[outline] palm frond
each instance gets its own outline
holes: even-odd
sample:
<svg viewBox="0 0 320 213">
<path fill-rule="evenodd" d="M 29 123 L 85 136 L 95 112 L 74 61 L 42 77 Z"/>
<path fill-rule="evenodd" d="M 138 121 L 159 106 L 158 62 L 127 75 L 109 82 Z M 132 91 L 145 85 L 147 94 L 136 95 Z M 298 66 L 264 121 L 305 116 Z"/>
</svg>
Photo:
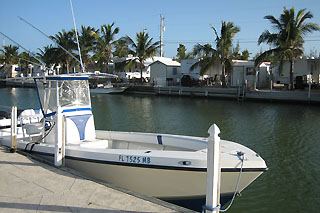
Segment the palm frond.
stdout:
<svg viewBox="0 0 320 213">
<path fill-rule="evenodd" d="M 277 55 L 277 53 L 279 53 L 281 51 L 280 48 L 273 48 L 275 49 L 271 49 L 264 52 L 259 55 L 255 60 L 255 67 L 259 65 L 267 58 L 271 56 Z"/>
</svg>

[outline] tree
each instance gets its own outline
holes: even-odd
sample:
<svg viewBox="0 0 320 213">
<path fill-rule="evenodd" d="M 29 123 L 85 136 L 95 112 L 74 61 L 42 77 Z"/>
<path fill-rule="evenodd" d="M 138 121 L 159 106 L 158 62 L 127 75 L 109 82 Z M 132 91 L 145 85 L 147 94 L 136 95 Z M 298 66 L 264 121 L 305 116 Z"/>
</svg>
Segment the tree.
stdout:
<svg viewBox="0 0 320 213">
<path fill-rule="evenodd" d="M 89 53 L 93 51 L 96 44 L 96 40 L 94 34 L 98 32 L 98 30 L 96 30 L 92 27 L 88 26 L 89 27 L 86 27 L 82 25 L 81 28 L 81 34 L 79 38 L 79 42 L 81 51 L 82 62 L 83 60 L 85 70 L 87 70 L 88 66 L 92 61 L 91 62 L 91 57 Z"/>
<path fill-rule="evenodd" d="M 38 48 L 39 52 L 38 51 L 37 55 L 42 61 L 46 63 L 47 66 L 49 66 L 54 64 L 58 64 L 60 61 L 57 56 L 58 56 L 58 48 L 56 48 L 51 45 L 47 45 L 42 49 Z"/>
<path fill-rule="evenodd" d="M 199 44 L 195 46 L 195 50 L 204 52 L 204 57 L 197 63 L 192 66 L 191 69 L 192 71 L 196 66 L 200 66 L 200 73 L 204 73 L 212 66 L 219 62 L 222 67 L 222 86 L 225 87 L 227 86 L 226 81 L 226 73 L 232 69 L 232 56 L 231 52 L 232 44 L 232 40 L 236 33 L 240 32 L 240 28 L 236 26 L 231 22 L 222 21 L 222 25 L 220 35 L 219 37 L 217 30 L 211 25 L 211 27 L 214 31 L 216 36 L 216 49 L 214 49 L 208 45 L 203 46 Z M 193 52 L 196 53 L 196 51 Z"/>
<path fill-rule="evenodd" d="M 17 46 L 7 45 L 9 46 L 4 46 L 4 49 L 0 51 L 3 53 L 1 61 L 3 63 L 6 65 L 12 65 L 18 62 L 18 51 L 19 47 Z"/>
<path fill-rule="evenodd" d="M 241 58 L 240 49 L 240 45 L 238 40 L 237 43 L 237 44 L 235 48 L 233 48 L 232 53 L 233 58 L 236 59 L 240 59 Z"/>
<path fill-rule="evenodd" d="M 212 56 L 212 55 L 214 51 L 214 50 L 210 44 L 200 45 L 202 44 L 197 44 L 196 46 L 195 44 L 193 51 L 193 55 L 196 56 L 203 57 Z"/>
<path fill-rule="evenodd" d="M 28 73 L 29 64 L 33 63 L 37 63 L 39 61 L 35 61 L 35 60 L 29 53 L 24 51 L 25 52 L 23 52 L 18 55 L 19 61 L 19 67 L 22 67 L 23 68 L 23 72 L 24 76 L 26 76 L 30 73 Z"/>
<path fill-rule="evenodd" d="M 69 52 L 72 54 L 73 50 L 75 50 L 77 49 L 77 45 L 75 42 L 75 33 L 73 30 L 69 31 L 68 32 L 63 29 L 62 32 L 57 32 L 59 33 L 54 36 L 51 36 L 51 38 L 55 39 L 55 41 Z M 58 48 L 55 50 L 57 55 L 56 56 L 58 61 L 64 63 L 62 64 L 66 65 L 67 73 L 70 73 L 70 66 L 73 60 L 73 57 L 60 48 Z"/>
<path fill-rule="evenodd" d="M 104 66 L 106 72 L 108 72 L 109 68 L 109 64 L 111 61 L 112 54 L 112 50 L 114 46 L 115 35 L 119 33 L 119 28 L 117 27 L 113 29 L 114 25 L 114 21 L 111 25 L 105 25 L 105 24 L 101 26 L 99 31 L 97 32 L 92 32 L 92 35 L 96 38 L 97 42 L 97 44 L 95 50 L 94 60 L 98 61 L 98 63 L 101 69 Z"/>
<path fill-rule="evenodd" d="M 188 59 L 192 58 L 191 53 L 186 53 L 186 49 L 187 50 L 185 46 L 183 44 L 179 44 L 179 47 L 177 49 L 177 61 L 180 62 L 182 62 L 180 61 L 184 59 Z"/>
<path fill-rule="evenodd" d="M 231 22 L 228 22 L 222 21 L 222 25 L 221 29 L 220 38 L 216 30 L 213 26 L 211 26 L 214 31 L 216 35 L 216 43 L 217 41 L 216 47 L 218 56 L 220 60 L 220 62 L 222 66 L 222 86 L 226 88 L 226 79 L 225 79 L 227 71 L 230 71 L 232 67 L 232 58 L 230 53 L 230 49 L 232 46 L 232 40 L 236 33 L 240 32 L 240 28 L 236 26 Z"/>
<path fill-rule="evenodd" d="M 129 53 L 129 49 L 128 45 L 124 40 L 120 39 L 114 42 L 116 43 L 114 43 L 115 51 L 113 53 L 114 56 L 117 56 L 121 58 L 126 57 Z"/>
<path fill-rule="evenodd" d="M 139 33 L 136 33 L 136 42 L 135 42 L 128 36 L 122 38 L 128 45 L 130 49 L 129 53 L 133 55 L 134 57 L 126 62 L 128 67 L 137 66 L 135 65 L 140 64 L 141 83 L 143 83 L 142 71 L 144 67 L 144 63 L 147 58 L 153 57 L 155 56 L 160 45 L 159 41 L 153 43 L 153 38 L 149 38 L 149 34 L 144 31 L 143 31 Z"/>
<path fill-rule="evenodd" d="M 216 52 L 216 51 L 210 44 L 200 45 L 202 44 L 197 44 L 196 46 L 195 44 L 193 51 L 193 55 L 196 56 L 200 57 L 200 59 L 198 62 L 191 66 L 190 70 L 192 71 L 197 67 L 199 66 L 200 68 L 200 73 L 198 73 L 202 76 L 214 65 L 218 63 Z"/>
<path fill-rule="evenodd" d="M 272 27 L 277 32 L 271 33 L 267 30 L 263 32 L 260 36 L 258 40 L 258 44 L 265 43 L 272 45 L 273 48 L 264 52 L 256 58 L 255 62 L 256 66 L 260 64 L 266 57 L 273 57 L 279 61 L 279 70 L 282 70 L 282 66 L 285 60 L 289 60 L 290 64 L 290 80 L 289 89 L 294 89 L 294 81 L 293 77 L 294 71 L 294 65 L 296 57 L 303 55 L 303 45 L 304 41 L 303 37 L 308 33 L 315 31 L 319 31 L 320 28 L 317 24 L 309 22 L 304 22 L 308 19 L 314 18 L 311 12 L 306 12 L 306 9 L 299 10 L 295 16 L 295 8 L 288 9 L 284 8 L 283 12 L 278 20 L 273 15 L 268 15 L 264 17 L 264 18 L 270 21 L 272 25 Z"/>
<path fill-rule="evenodd" d="M 249 60 L 250 55 L 251 53 L 246 49 L 247 50 L 243 50 L 240 57 L 240 60 Z"/>
<path fill-rule="evenodd" d="M 240 45 L 238 40 L 236 47 L 234 49 L 233 47 L 232 53 L 232 57 L 233 59 L 242 60 L 249 60 L 250 54 L 251 54 L 247 49 L 242 51 L 240 54 Z"/>
<path fill-rule="evenodd" d="M 2 53 L 1 57 L 0 58 L 0 63 L 3 63 L 5 68 L 8 66 L 9 66 L 9 68 L 14 64 L 18 63 L 18 51 L 19 47 L 17 46 L 7 45 L 9 46 L 4 46 L 3 50 L 0 50 Z"/>
</svg>

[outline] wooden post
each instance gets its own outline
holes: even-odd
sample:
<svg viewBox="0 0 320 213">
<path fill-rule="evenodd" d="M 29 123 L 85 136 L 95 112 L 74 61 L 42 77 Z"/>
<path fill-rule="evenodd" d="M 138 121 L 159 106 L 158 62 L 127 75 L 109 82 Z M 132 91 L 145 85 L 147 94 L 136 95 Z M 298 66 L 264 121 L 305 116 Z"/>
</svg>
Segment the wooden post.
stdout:
<svg viewBox="0 0 320 213">
<path fill-rule="evenodd" d="M 208 132 L 210 135 L 208 138 L 207 162 L 207 174 L 206 197 L 206 206 L 205 204 L 204 208 L 206 211 L 206 213 L 218 213 L 220 208 L 220 178 L 221 174 L 220 161 L 220 138 L 219 136 L 220 130 L 216 124 L 214 124 L 209 128 Z"/>
<path fill-rule="evenodd" d="M 310 100 L 311 94 L 311 76 L 310 74 L 309 82 L 308 95 L 308 100 Z"/>
<path fill-rule="evenodd" d="M 13 153 L 14 152 L 17 150 L 17 108 L 16 106 L 12 106 L 11 111 L 11 141 L 12 143 L 10 151 L 11 152 Z"/>
</svg>

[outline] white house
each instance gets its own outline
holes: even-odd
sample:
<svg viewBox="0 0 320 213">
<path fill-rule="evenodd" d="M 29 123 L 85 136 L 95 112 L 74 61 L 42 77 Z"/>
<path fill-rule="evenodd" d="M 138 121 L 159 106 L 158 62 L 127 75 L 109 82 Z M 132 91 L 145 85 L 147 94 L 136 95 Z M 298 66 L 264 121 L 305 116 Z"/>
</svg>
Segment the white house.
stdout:
<svg viewBox="0 0 320 213">
<path fill-rule="evenodd" d="M 239 60 L 233 60 L 233 67 L 231 75 L 231 85 L 229 86 L 235 87 L 239 85 L 240 84 L 247 82 L 247 86 L 249 89 L 258 88 L 263 88 L 268 86 L 268 83 L 270 79 L 270 63 L 268 62 L 264 62 L 262 63 L 257 67 L 256 68 L 253 61 Z"/>
<path fill-rule="evenodd" d="M 156 61 L 172 61 L 172 59 L 171 58 L 161 57 L 154 56 L 154 57 L 147 58 L 144 62 L 144 67 L 142 71 L 143 78 L 148 79 L 150 79 L 150 65 Z M 140 67 L 138 64 L 136 67 L 129 69 L 127 69 L 122 72 L 113 73 L 118 75 L 122 78 L 132 79 L 133 78 L 140 78 L 141 76 L 141 72 Z M 127 55 L 129 56 L 122 58 L 114 57 L 113 60 L 115 64 L 121 62 L 135 58 L 131 55 Z"/>
<path fill-rule="evenodd" d="M 180 68 L 181 64 L 178 62 L 168 58 L 158 58 L 158 60 L 154 62 L 149 65 L 150 69 L 150 80 L 153 85 L 158 86 L 164 86 L 179 85 L 180 83 L 181 73 Z"/>
<path fill-rule="evenodd" d="M 270 77 L 270 63 L 266 62 L 262 63 L 259 67 L 255 68 L 253 61 L 239 60 L 233 60 L 233 68 L 230 76 L 227 76 L 227 80 L 230 84 L 231 87 L 235 87 L 243 83 L 247 82 L 249 89 L 257 88 L 262 88 L 267 87 Z M 181 61 L 181 75 L 185 75 L 187 74 L 196 79 L 199 79 L 200 67 L 195 68 L 191 73 L 190 67 L 194 64 L 200 60 L 196 59 L 187 59 Z M 218 63 L 213 66 L 206 72 L 205 76 L 213 80 L 217 80 L 218 75 L 220 77 L 222 73 L 222 67 L 220 63 Z M 195 74 L 198 77 L 194 77 Z"/>
<path fill-rule="evenodd" d="M 318 84 L 319 86 L 320 80 L 320 58 L 314 59 L 316 58 L 312 58 L 300 57 L 295 60 L 294 72 L 293 74 L 294 80 L 295 80 L 297 76 L 301 76 L 304 80 L 311 79 L 311 80 L 313 84 Z M 281 72 L 279 69 L 279 66 L 277 66 L 272 69 L 273 79 L 274 82 L 284 84 L 289 84 L 290 78 L 290 61 L 284 62 Z"/>
<path fill-rule="evenodd" d="M 181 76 L 186 75 L 191 75 L 189 76 L 195 79 L 199 79 L 200 75 L 200 67 L 196 67 L 193 71 L 190 71 L 191 66 L 199 61 L 199 59 L 185 59 L 181 60 Z"/>
<path fill-rule="evenodd" d="M 181 76 L 186 75 L 190 75 L 191 78 L 198 79 L 200 78 L 200 67 L 195 67 L 193 71 L 190 71 L 191 66 L 193 65 L 199 61 L 199 59 L 185 59 L 181 60 Z M 216 64 L 209 69 L 203 77 L 206 78 L 212 77 L 213 78 L 217 75 L 221 75 L 222 71 L 221 65 L 220 64 Z"/>
</svg>

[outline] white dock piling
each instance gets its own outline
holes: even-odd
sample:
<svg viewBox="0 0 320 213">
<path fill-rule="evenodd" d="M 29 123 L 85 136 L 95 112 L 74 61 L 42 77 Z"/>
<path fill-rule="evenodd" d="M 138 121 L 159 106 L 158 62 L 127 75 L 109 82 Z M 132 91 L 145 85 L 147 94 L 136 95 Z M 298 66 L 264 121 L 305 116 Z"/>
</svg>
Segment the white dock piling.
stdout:
<svg viewBox="0 0 320 213">
<path fill-rule="evenodd" d="M 206 204 L 203 209 L 204 209 L 206 213 L 218 213 L 220 208 L 220 178 L 221 174 L 220 159 L 220 138 L 219 136 L 220 130 L 216 124 L 214 124 L 209 128 L 208 132 L 210 135 L 208 138 L 207 162 L 207 174 L 206 197 Z"/>
<path fill-rule="evenodd" d="M 56 130 L 56 141 L 55 148 L 54 165 L 58 167 L 59 167 L 63 165 L 63 154 L 64 152 L 63 147 L 64 149 L 63 141 L 64 143 L 63 134 L 64 136 L 63 129 L 63 117 L 61 113 L 61 111 L 62 111 L 60 107 L 58 107 L 56 117 L 56 122 L 55 126 Z"/>
<path fill-rule="evenodd" d="M 16 106 L 12 106 L 11 111 L 11 141 L 12 143 L 10 151 L 13 152 L 15 152 L 17 149 L 17 108 Z"/>
</svg>

